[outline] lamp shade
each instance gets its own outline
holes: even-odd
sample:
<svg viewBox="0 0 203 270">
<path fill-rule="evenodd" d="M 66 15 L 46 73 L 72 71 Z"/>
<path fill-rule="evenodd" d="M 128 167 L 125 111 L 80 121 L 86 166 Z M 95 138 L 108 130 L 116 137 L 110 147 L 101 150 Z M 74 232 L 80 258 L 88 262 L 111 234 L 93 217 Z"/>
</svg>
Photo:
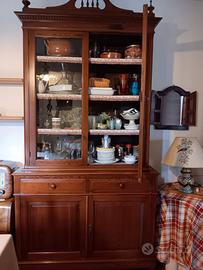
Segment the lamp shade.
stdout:
<svg viewBox="0 0 203 270">
<path fill-rule="evenodd" d="M 176 137 L 170 147 L 163 160 L 162 159 L 162 164 L 163 164 L 174 167 L 189 168 L 203 168 L 203 149 L 196 138 L 194 137 Z"/>
</svg>

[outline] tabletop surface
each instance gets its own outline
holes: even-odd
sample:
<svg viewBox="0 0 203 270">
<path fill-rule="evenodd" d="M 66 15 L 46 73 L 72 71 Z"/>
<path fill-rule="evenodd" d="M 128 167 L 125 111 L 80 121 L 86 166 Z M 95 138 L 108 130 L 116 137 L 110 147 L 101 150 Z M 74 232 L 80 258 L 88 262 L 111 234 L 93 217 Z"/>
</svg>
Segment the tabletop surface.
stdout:
<svg viewBox="0 0 203 270">
<path fill-rule="evenodd" d="M 3 270 L 19 270 L 18 265 L 15 250 L 13 242 L 12 235 L 8 234 L 0 234 L 0 269 Z"/>
<path fill-rule="evenodd" d="M 10 240 L 12 237 L 10 234 L 1 234 L 0 237 L 0 256 L 1 256 L 5 248 L 8 244 Z"/>
<path fill-rule="evenodd" d="M 199 270 L 203 270 L 203 196 L 200 194 L 185 194 L 179 191 L 176 182 L 175 184 L 165 185 L 163 189 L 160 192 L 160 200 L 158 222 L 158 241 L 157 256 L 158 260 L 164 263 L 168 263 L 170 259 L 174 259 L 180 264 L 190 269 Z"/>
</svg>

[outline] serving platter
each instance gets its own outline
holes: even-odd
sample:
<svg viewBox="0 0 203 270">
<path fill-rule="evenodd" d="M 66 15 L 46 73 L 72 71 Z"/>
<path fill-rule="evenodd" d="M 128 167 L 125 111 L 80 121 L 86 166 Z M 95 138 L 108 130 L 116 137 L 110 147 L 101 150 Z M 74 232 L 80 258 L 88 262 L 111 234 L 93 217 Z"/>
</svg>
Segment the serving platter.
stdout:
<svg viewBox="0 0 203 270">
<path fill-rule="evenodd" d="M 94 161 L 97 163 L 102 164 L 111 164 L 115 163 L 119 161 L 119 159 L 116 159 L 112 161 L 113 160 L 101 161 L 95 159 Z"/>
</svg>

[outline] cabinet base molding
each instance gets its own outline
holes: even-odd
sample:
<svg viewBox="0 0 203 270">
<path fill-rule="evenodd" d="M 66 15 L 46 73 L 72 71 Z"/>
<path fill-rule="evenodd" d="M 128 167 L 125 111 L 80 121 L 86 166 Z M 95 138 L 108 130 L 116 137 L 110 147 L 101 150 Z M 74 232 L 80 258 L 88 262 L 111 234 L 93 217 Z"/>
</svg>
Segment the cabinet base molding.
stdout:
<svg viewBox="0 0 203 270">
<path fill-rule="evenodd" d="M 35 262 L 29 261 L 20 261 L 19 264 L 19 269 L 22 270 L 68 270 L 103 270 L 113 270 L 122 269 L 122 270 L 126 269 L 147 270 L 145 269 L 155 270 L 156 268 L 157 262 L 155 258 L 149 259 L 145 258 L 147 259 L 139 260 L 107 260 L 109 261 L 101 260 L 82 260 L 75 262 L 77 261 L 55 261 L 51 262 L 51 261 L 46 262 L 40 261 L 39 262 L 33 261 Z"/>
</svg>

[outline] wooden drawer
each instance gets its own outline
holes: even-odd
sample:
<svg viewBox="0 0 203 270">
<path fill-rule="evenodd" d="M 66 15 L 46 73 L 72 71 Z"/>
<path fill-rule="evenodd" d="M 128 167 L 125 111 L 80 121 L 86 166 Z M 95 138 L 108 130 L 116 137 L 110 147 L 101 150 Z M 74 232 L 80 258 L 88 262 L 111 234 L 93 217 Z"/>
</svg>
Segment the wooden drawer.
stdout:
<svg viewBox="0 0 203 270">
<path fill-rule="evenodd" d="M 126 193 L 147 192 L 149 189 L 146 184 L 147 183 L 141 183 L 141 184 L 135 179 L 125 179 L 120 178 L 116 179 L 115 178 L 109 179 L 104 178 L 102 179 L 90 179 L 89 184 L 89 191 L 95 193 Z"/>
<path fill-rule="evenodd" d="M 68 179 L 58 179 L 52 178 L 54 179 L 49 178 L 51 179 L 21 179 L 20 182 L 20 186 L 19 193 L 24 194 L 72 194 L 85 193 L 86 191 L 86 183 L 85 179 L 72 179 L 74 180 Z"/>
</svg>

